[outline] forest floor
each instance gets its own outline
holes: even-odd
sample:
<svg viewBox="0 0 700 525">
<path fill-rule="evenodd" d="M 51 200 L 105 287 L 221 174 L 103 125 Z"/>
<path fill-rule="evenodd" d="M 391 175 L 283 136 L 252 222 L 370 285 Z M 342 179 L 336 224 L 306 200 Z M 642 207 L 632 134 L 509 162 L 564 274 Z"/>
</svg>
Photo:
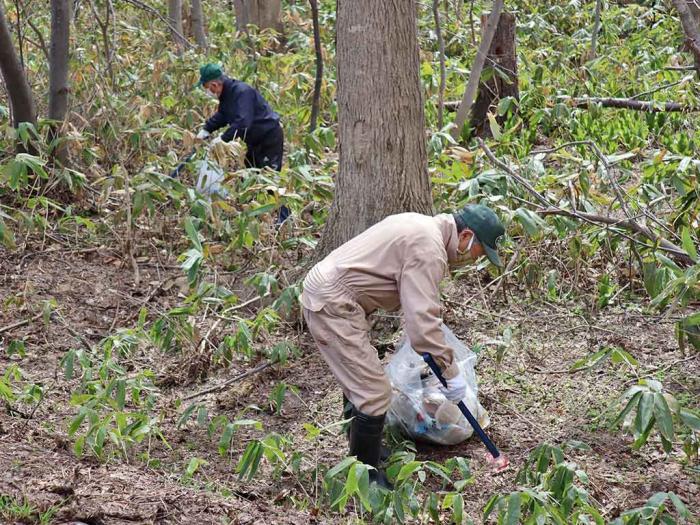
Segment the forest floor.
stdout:
<svg viewBox="0 0 700 525">
<path fill-rule="evenodd" d="M 288 475 L 274 480 L 266 469 L 251 482 L 239 481 L 234 467 L 249 438 L 261 434 L 256 429 L 240 430 L 227 458 L 219 456 L 216 437 L 209 438 L 205 430 L 193 424 L 177 428 L 177 400 L 219 383 L 255 365 L 234 363 L 229 369 L 212 369 L 204 380 L 197 381 L 181 373 L 184 357 L 153 350 L 147 361 L 133 364 L 153 369 L 161 386 L 157 404 L 168 446 L 155 441 L 126 461 L 75 457 L 66 428 L 76 409 L 68 403 L 77 379 L 65 380 L 59 363 L 66 350 L 94 344 L 116 328 L 134 326 L 141 305 L 162 312 L 181 303 L 182 274 L 175 262 L 140 261 L 142 287 L 134 288 L 131 271 L 122 267 L 120 258 L 106 249 L 75 251 L 56 245 L 18 255 L 0 252 L 0 349 L 17 339 L 23 339 L 28 353 L 20 360 L 0 352 L 0 368 L 16 361 L 30 381 L 43 384 L 48 391 L 38 408 L 16 411 L 7 407 L 0 409 L 0 501 L 27 502 L 36 514 L 18 523 L 39 523 L 36 513 L 54 509 L 52 523 L 80 522 L 91 524 L 345 523 L 354 519 L 314 508 L 315 492 Z M 449 447 L 418 445 L 418 459 L 444 460 L 455 454 L 469 458 L 475 481 L 464 489 L 467 516 L 480 524 L 482 509 L 491 494 L 513 490 L 517 471 L 533 448 L 543 442 L 560 444 L 574 439 L 588 444 L 591 450 L 573 450 L 567 455 L 589 474 L 589 492 L 604 511 L 606 520 L 641 504 L 657 491 L 673 491 L 687 503 L 700 501 L 698 469 L 685 464 L 678 441 L 668 461 L 655 435 L 641 451 L 632 451 L 630 435 L 609 428 L 610 404 L 641 376 L 661 379 L 668 390 L 696 409 L 700 390 L 700 358 L 690 350 L 682 356 L 670 322 L 649 313 L 638 303 L 617 304 L 600 311 L 590 310 L 590 298 L 545 302 L 513 284 L 507 290 L 507 302 L 501 297 L 487 305 L 472 274 L 445 287 L 445 321 L 464 342 L 483 344 L 477 367 L 481 401 L 491 415 L 490 435 L 510 458 L 511 468 L 495 475 L 480 461 L 484 448 L 474 437 L 461 445 Z M 306 332 L 291 324 L 283 334 L 302 350 L 283 367 L 272 366 L 221 391 L 200 397 L 212 414 L 224 414 L 232 419 L 249 413 L 267 429 L 297 437 L 303 443 L 304 423 L 326 426 L 340 417 L 341 393 Z M 573 362 L 606 346 L 622 347 L 641 362 L 637 371 L 611 363 L 575 373 L 567 371 Z M 346 454 L 345 436 L 337 429 L 308 444 L 307 455 L 332 467 Z M 279 380 L 298 388 L 297 394 L 289 390 L 280 415 L 269 409 L 269 395 Z M 190 480 L 182 477 L 190 458 L 194 456 L 208 461 Z M 47 325 L 37 314 L 40 302 L 54 299 L 54 314 Z M 244 294 L 241 277 L 232 272 L 221 277 L 230 288 Z M 513 340 L 506 346 L 498 342 L 507 326 L 513 330 Z M 221 339 L 228 331 L 222 324 L 212 338 Z M 8 326 L 25 319 L 31 322 L 6 330 Z M 204 331 L 213 323 L 209 318 L 200 329 Z M 305 498 L 309 505 L 292 504 Z"/>
</svg>

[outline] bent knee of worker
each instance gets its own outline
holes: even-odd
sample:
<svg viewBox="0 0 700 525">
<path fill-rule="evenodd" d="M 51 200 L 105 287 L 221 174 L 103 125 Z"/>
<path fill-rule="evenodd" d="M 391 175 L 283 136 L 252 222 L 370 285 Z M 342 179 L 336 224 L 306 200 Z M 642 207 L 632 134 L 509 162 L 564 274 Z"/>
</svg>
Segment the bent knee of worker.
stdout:
<svg viewBox="0 0 700 525">
<path fill-rule="evenodd" d="M 388 410 L 390 406 L 392 397 L 392 389 L 389 381 L 387 379 L 370 386 L 362 393 L 360 401 L 354 404 L 359 411 L 370 416 L 377 416 L 385 414 Z"/>
</svg>

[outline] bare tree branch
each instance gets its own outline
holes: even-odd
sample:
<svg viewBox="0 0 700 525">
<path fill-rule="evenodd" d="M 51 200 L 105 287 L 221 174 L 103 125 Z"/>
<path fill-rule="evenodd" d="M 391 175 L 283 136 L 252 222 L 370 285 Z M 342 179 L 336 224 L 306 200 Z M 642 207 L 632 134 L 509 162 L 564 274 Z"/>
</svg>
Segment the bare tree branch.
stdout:
<svg viewBox="0 0 700 525">
<path fill-rule="evenodd" d="M 446 79 L 445 52 L 445 47 L 440 20 L 439 9 L 439 0 L 433 0 L 433 7 L 432 5 L 436 33 L 439 50 L 440 72 L 440 83 L 438 97 L 438 129 L 442 129 L 444 124 L 444 120 L 443 116 L 444 112 L 444 98 Z"/>
<path fill-rule="evenodd" d="M 504 4 L 503 0 L 494 0 L 491 13 L 489 15 L 487 22 L 487 27 L 483 34 L 482 39 L 475 58 L 465 92 L 461 102 L 457 110 L 457 114 L 455 118 L 455 126 L 452 130 L 452 135 L 455 139 L 459 137 L 471 110 L 479 84 L 481 75 L 485 61 L 498 25 L 498 21 Z"/>
<path fill-rule="evenodd" d="M 687 252 L 680 247 L 658 235 L 632 218 L 621 219 L 583 212 L 576 210 L 567 210 L 560 207 L 539 192 L 526 180 L 520 176 L 512 169 L 497 158 L 481 138 L 477 138 L 478 143 L 491 163 L 506 173 L 536 198 L 539 203 L 537 213 L 545 215 L 559 215 L 579 219 L 591 224 L 603 224 L 615 226 L 643 236 L 656 245 L 660 249 L 669 253 L 679 263 L 685 266 L 692 265 L 693 261 Z M 645 244 L 646 247 L 651 247 Z"/>
<path fill-rule="evenodd" d="M 158 17 L 162 21 L 166 23 L 168 27 L 173 33 L 175 35 L 182 39 L 182 41 L 186 46 L 190 48 L 194 48 L 195 46 L 187 40 L 187 38 L 180 32 L 170 23 L 169 19 L 162 15 L 158 10 L 147 4 L 138 0 L 125 0 L 126 2 L 131 4 L 136 7 L 142 9 L 151 13 Z"/>
</svg>

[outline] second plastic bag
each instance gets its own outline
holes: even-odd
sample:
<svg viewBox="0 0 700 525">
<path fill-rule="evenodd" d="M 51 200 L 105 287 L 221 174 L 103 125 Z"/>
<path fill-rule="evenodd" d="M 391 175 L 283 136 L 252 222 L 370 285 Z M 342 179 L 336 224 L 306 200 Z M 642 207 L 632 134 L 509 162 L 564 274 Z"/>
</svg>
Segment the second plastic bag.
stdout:
<svg viewBox="0 0 700 525">
<path fill-rule="evenodd" d="M 452 445 L 462 442 L 472 435 L 473 429 L 456 405 L 445 398 L 440 389 L 440 384 L 420 355 L 415 352 L 407 337 L 385 369 L 392 384 L 393 394 L 392 402 L 387 415 L 388 424 L 397 428 L 410 438 L 444 445 Z M 446 342 L 454 351 L 454 357 L 467 384 L 467 391 L 464 401 L 467 407 L 484 429 L 489 425 L 489 415 L 477 400 L 477 383 L 474 368 L 477 356 L 470 350 L 443 323 L 442 328 Z"/>
</svg>

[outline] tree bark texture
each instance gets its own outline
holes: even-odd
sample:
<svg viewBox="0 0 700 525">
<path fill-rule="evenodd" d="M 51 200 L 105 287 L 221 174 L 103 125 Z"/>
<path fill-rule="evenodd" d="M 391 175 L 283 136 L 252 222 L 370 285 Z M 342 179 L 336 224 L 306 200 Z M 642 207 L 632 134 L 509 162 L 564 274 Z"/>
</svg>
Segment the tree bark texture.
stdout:
<svg viewBox="0 0 700 525">
<path fill-rule="evenodd" d="M 323 64 L 322 47 L 320 37 L 319 17 L 317 0 L 309 0 L 312 14 L 316 68 L 316 72 L 310 120 L 310 131 L 313 132 L 317 125 L 317 121 L 320 110 L 320 103 L 323 74 Z"/>
<path fill-rule="evenodd" d="M 181 51 L 185 46 L 185 42 L 183 38 L 182 0 L 168 0 L 168 20 L 171 30 L 173 40 Z"/>
<path fill-rule="evenodd" d="M 246 26 L 250 25 L 254 25 L 261 29 L 271 28 L 281 32 L 282 28 L 280 17 L 281 15 L 281 0 L 234 0 L 237 28 L 240 31 L 245 30 Z"/>
<path fill-rule="evenodd" d="M 337 91 L 339 150 L 340 161 L 335 183 L 335 193 L 317 255 L 321 257 L 390 214 L 410 211 L 432 214 L 432 201 L 427 166 L 423 103 L 420 83 L 416 20 L 416 6 L 413 1 L 387 2 L 372 0 L 337 0 Z"/>
<path fill-rule="evenodd" d="M 475 134 L 481 137 L 490 136 L 490 128 L 487 116 L 493 105 L 498 103 L 500 99 L 510 96 L 519 99 L 516 46 L 516 19 L 513 13 L 502 12 L 499 18 L 497 27 L 488 52 L 486 67 L 499 68 L 499 72 L 508 77 L 507 80 L 495 72 L 489 80 L 480 83 L 477 98 L 472 113 L 470 125 L 475 129 Z M 486 32 L 488 18 L 485 14 L 482 18 L 482 27 Z"/>
<path fill-rule="evenodd" d="M 70 27 L 70 0 L 51 0 L 51 24 L 49 96 L 48 118 L 59 122 L 51 126 L 49 137 L 51 143 L 59 137 L 61 124 L 67 114 L 69 91 L 69 49 Z M 67 152 L 65 147 L 54 144 L 54 157 L 62 164 L 66 164 Z"/>
<path fill-rule="evenodd" d="M 68 85 L 69 61 L 70 10 L 70 0 L 51 0 L 51 26 L 50 59 L 49 98 L 48 117 L 52 120 L 62 121 L 65 117 L 68 106 L 69 84 Z"/>
<path fill-rule="evenodd" d="M 201 0 L 191 0 L 191 20 L 195 41 L 201 50 L 207 50 L 208 45 L 204 28 L 204 19 Z"/>
<path fill-rule="evenodd" d="M 21 122 L 29 122 L 36 125 L 36 111 L 33 97 L 26 77 L 14 47 L 9 26 L 4 12 L 3 3 L 0 1 L 0 69 L 8 91 L 13 119 L 13 124 L 16 128 Z"/>
</svg>

